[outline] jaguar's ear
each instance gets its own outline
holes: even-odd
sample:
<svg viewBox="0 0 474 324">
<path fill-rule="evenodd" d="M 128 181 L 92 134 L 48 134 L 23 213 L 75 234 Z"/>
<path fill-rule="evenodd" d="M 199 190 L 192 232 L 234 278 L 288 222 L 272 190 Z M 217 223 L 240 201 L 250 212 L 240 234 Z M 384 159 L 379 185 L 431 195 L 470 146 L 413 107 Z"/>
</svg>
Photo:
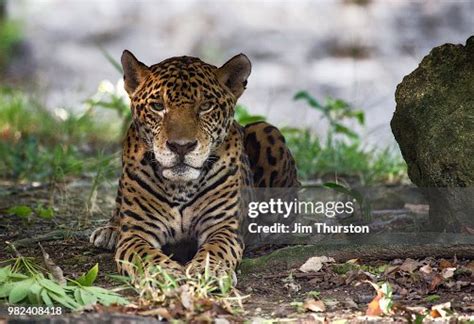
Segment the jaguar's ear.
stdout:
<svg viewBox="0 0 474 324">
<path fill-rule="evenodd" d="M 129 50 L 124 50 L 121 57 L 121 61 L 123 69 L 124 75 L 124 79 L 125 89 L 129 95 L 131 97 L 134 92 L 138 87 L 146 78 L 150 73 L 149 68 L 144 64 L 136 59 L 136 58 Z"/>
<path fill-rule="evenodd" d="M 245 89 L 247 82 L 247 80 L 251 72 L 251 63 L 247 56 L 243 54 L 238 54 L 226 62 L 222 67 L 218 68 L 215 72 L 220 83 L 230 89 L 230 90 L 238 100 Z"/>
</svg>

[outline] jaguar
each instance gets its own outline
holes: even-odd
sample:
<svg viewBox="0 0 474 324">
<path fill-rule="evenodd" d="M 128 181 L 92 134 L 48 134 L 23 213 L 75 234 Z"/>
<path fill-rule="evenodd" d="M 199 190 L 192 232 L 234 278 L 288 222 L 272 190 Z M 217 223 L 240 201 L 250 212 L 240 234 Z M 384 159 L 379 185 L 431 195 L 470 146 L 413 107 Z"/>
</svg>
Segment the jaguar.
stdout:
<svg viewBox="0 0 474 324">
<path fill-rule="evenodd" d="M 242 126 L 233 119 L 237 101 L 244 91 L 251 71 L 251 62 L 245 54 L 238 54 L 219 67 L 206 63 L 198 58 L 186 56 L 172 57 L 150 67 L 141 62 L 129 51 L 125 49 L 121 58 L 124 75 L 124 87 L 130 99 L 132 121 L 123 142 L 122 169 L 113 216 L 105 226 L 97 228 L 89 239 L 96 247 L 115 249 L 115 260 L 120 273 L 134 275 L 133 264 L 138 256 L 147 265 L 155 264 L 171 271 L 202 271 L 207 265 L 213 272 L 226 273 L 233 272 L 243 257 L 244 244 L 241 228 L 244 219 L 243 189 L 263 187 L 295 187 L 299 186 L 295 162 L 280 131 L 269 123 L 260 122 Z"/>
</svg>

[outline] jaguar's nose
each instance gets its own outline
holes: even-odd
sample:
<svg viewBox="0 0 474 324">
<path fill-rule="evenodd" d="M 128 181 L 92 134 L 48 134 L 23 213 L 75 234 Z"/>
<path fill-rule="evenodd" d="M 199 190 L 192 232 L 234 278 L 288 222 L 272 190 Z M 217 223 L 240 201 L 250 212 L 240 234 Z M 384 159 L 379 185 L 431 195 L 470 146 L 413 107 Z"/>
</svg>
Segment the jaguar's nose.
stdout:
<svg viewBox="0 0 474 324">
<path fill-rule="evenodd" d="M 186 140 L 176 140 L 172 141 L 167 141 L 166 144 L 169 149 L 181 157 L 183 157 L 188 153 L 192 151 L 197 145 L 197 140 L 192 141 Z"/>
</svg>

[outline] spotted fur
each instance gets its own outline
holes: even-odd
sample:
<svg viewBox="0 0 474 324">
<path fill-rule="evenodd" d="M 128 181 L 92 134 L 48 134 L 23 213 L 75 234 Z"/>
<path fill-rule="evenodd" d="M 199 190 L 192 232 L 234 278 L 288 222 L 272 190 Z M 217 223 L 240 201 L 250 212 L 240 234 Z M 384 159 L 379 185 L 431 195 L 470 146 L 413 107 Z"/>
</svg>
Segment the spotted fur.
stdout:
<svg viewBox="0 0 474 324">
<path fill-rule="evenodd" d="M 96 230 L 91 237 L 91 242 L 98 247 L 115 248 L 115 256 L 119 272 L 133 274 L 132 269 L 128 263 L 138 256 L 147 263 L 159 264 L 171 270 L 180 271 L 187 267 L 200 272 L 208 257 L 212 269 L 226 272 L 234 270 L 242 258 L 244 246 L 240 230 L 242 220 L 243 200 L 241 196 L 243 188 L 277 186 L 281 187 L 298 186 L 294 162 L 281 134 L 276 128 L 266 123 L 253 124 L 244 128 L 235 122 L 233 118 L 236 101 L 244 91 L 250 71 L 250 62 L 244 54 L 236 55 L 219 69 L 194 57 L 174 57 L 149 67 L 140 62 L 129 52 L 125 51 L 121 58 L 124 70 L 125 88 L 130 96 L 133 121 L 124 140 L 122 160 L 122 174 L 120 179 L 114 215 L 107 225 Z"/>
</svg>

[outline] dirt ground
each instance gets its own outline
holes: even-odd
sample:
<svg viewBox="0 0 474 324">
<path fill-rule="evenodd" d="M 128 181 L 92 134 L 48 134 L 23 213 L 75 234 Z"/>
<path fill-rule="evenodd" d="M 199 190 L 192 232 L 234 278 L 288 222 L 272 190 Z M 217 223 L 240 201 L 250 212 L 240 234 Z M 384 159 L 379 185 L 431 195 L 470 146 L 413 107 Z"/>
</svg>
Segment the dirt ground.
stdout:
<svg viewBox="0 0 474 324">
<path fill-rule="evenodd" d="M 246 319 L 297 319 L 303 322 L 332 321 L 338 319 L 344 319 L 356 322 L 372 321 L 405 321 L 418 311 L 429 311 L 441 321 L 474 319 L 474 264 L 472 260 L 453 257 L 448 259 L 427 257 L 416 260 L 402 258 L 391 260 L 347 260 L 325 263 L 319 271 L 305 273 L 299 270 L 302 262 L 293 264 L 289 267 L 282 263 L 257 271 L 247 270 L 239 272 L 237 288 L 244 297 L 243 310 L 234 316 L 222 318 L 232 321 L 240 321 Z M 107 218 L 113 206 L 114 187 L 103 189 L 95 200 L 89 220 L 84 218 L 92 208 L 85 203 L 90 195 L 89 187 L 76 183 L 61 187 L 27 187 L 3 185 L 0 194 L 0 262 L 14 257 L 4 242 L 14 242 L 21 254 L 41 259 L 41 252 L 37 243 L 38 239 L 51 257 L 63 270 L 66 277 L 77 277 L 99 262 L 99 276 L 96 284 L 107 288 L 118 284 L 107 276 L 116 272 L 111 252 L 91 247 L 87 238 L 92 228 Z M 369 282 L 389 282 L 393 290 L 394 315 L 382 318 L 365 316 L 368 305 L 378 293 Z M 55 216 L 51 219 L 42 219 L 34 215 L 28 220 L 9 214 L 8 209 L 14 206 L 52 203 L 55 207 Z M 447 314 L 433 313 L 432 306 L 449 302 Z M 85 228 L 79 225 L 85 221 L 89 223 Z"/>
</svg>

